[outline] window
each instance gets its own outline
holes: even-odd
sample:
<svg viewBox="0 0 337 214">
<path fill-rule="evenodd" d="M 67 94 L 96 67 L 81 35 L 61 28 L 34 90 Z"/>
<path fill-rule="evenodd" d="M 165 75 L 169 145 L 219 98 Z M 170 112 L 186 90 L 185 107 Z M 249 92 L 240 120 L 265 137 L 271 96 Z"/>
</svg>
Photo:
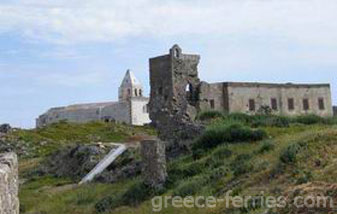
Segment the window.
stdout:
<svg viewBox="0 0 337 214">
<path fill-rule="evenodd" d="M 319 98 L 318 100 L 319 108 L 320 110 L 324 110 L 325 108 L 324 98 Z"/>
<path fill-rule="evenodd" d="M 158 90 L 158 94 L 161 95 L 162 95 L 163 91 L 162 87 L 161 86 Z"/>
<path fill-rule="evenodd" d="M 278 110 L 277 99 L 276 98 L 272 98 L 271 101 L 271 106 L 272 110 L 276 110 L 274 111 Z"/>
<path fill-rule="evenodd" d="M 138 92 L 136 88 L 134 91 L 135 91 L 135 96 L 138 96 Z"/>
<path fill-rule="evenodd" d="M 214 109 L 215 107 L 215 101 L 214 100 L 210 100 L 210 105 L 211 109 Z"/>
<path fill-rule="evenodd" d="M 131 94 L 131 90 L 130 89 L 127 90 L 128 92 L 129 97 Z"/>
<path fill-rule="evenodd" d="M 295 109 L 294 103 L 294 99 L 293 98 L 289 98 L 288 101 L 288 110 L 292 111 L 293 110 Z"/>
<path fill-rule="evenodd" d="M 139 89 L 139 96 L 142 97 L 142 89 Z"/>
<path fill-rule="evenodd" d="M 255 111 L 256 107 L 255 106 L 255 100 L 254 99 L 250 99 L 249 102 L 249 111 Z"/>
<path fill-rule="evenodd" d="M 143 107 L 143 113 L 149 113 L 149 109 L 148 104 L 144 106 Z"/>
<path fill-rule="evenodd" d="M 309 100 L 307 99 L 303 99 L 303 109 L 306 111 L 310 109 L 309 102 Z"/>
</svg>

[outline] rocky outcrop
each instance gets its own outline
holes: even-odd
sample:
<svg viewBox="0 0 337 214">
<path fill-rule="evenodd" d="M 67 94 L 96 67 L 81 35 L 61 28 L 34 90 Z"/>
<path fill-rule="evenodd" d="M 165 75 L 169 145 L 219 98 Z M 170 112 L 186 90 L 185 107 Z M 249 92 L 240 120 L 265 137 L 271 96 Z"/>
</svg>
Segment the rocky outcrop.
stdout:
<svg viewBox="0 0 337 214">
<path fill-rule="evenodd" d="M 19 205 L 18 190 L 19 186 L 18 175 L 18 162 L 17 157 L 15 153 L 5 153 L 0 155 L 0 214 L 19 214 Z"/>
<path fill-rule="evenodd" d="M 9 133 L 11 130 L 12 129 L 10 125 L 8 124 L 3 124 L 1 125 L 0 126 L 0 133 L 5 134 Z"/>
<path fill-rule="evenodd" d="M 70 146 L 62 149 L 56 152 L 45 162 L 41 168 L 37 170 L 36 174 L 46 174 L 58 177 L 69 177 L 77 181 L 78 181 L 86 175 L 112 150 L 115 146 L 108 144 L 100 144 L 94 145 L 84 145 Z M 140 152 L 135 148 L 130 148 L 120 156 L 100 174 L 93 179 L 96 181 L 106 183 L 113 183 L 121 180 L 139 175 L 141 172 L 141 162 L 134 157 L 139 156 L 135 153 Z"/>
</svg>

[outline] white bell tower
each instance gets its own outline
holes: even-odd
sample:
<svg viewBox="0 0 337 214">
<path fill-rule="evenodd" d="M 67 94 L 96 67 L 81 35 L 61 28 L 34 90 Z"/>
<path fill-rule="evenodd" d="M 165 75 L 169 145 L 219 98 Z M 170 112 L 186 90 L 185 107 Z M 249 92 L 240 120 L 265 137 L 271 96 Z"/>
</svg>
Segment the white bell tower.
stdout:
<svg viewBox="0 0 337 214">
<path fill-rule="evenodd" d="M 128 69 L 122 82 L 119 88 L 119 101 L 123 101 L 128 100 L 134 97 L 143 97 L 143 87 L 142 85 L 130 70 Z"/>
</svg>

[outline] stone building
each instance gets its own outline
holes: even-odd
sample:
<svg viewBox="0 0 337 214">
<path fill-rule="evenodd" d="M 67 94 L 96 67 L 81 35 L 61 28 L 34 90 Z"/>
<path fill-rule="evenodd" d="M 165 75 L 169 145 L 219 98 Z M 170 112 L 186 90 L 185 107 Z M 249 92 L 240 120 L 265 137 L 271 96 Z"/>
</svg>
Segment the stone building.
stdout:
<svg viewBox="0 0 337 214">
<path fill-rule="evenodd" d="M 337 106 L 333 106 L 333 114 L 336 118 L 337 116 Z"/>
<path fill-rule="evenodd" d="M 118 102 L 93 103 L 85 104 L 78 104 L 62 107 L 52 108 L 37 118 L 35 126 L 40 127 L 63 120 L 75 123 L 83 123 L 93 121 L 101 121 L 112 122 L 110 121 L 122 122 L 134 125 L 142 125 L 150 123 L 148 107 L 149 98 L 143 96 L 143 86 L 137 79 L 132 72 L 128 70 L 119 88 L 119 98 Z"/>
<path fill-rule="evenodd" d="M 271 110 L 273 114 L 291 116 L 309 114 L 313 114 L 325 117 L 329 117 L 333 115 L 330 84 L 295 84 L 289 83 L 283 84 L 261 83 L 246 83 L 232 82 L 210 83 L 200 81 L 198 74 L 198 66 L 200 59 L 200 55 L 183 54 L 181 49 L 178 45 L 174 45 L 170 50 L 168 55 L 161 56 L 150 59 L 150 77 L 151 93 L 149 106 L 150 108 L 150 118 L 156 124 L 165 123 L 172 120 L 189 121 L 193 121 L 198 111 L 215 110 L 227 113 L 231 113 L 238 112 L 250 114 L 255 114 L 263 109 L 267 109 Z"/>
</svg>

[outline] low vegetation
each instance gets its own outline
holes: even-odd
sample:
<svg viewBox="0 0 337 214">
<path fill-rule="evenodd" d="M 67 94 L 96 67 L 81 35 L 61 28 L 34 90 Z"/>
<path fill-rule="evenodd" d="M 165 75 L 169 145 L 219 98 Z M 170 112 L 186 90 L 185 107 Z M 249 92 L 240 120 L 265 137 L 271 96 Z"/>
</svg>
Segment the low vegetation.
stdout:
<svg viewBox="0 0 337 214">
<path fill-rule="evenodd" d="M 191 153 L 168 162 L 168 181 L 163 189 L 155 190 L 144 185 L 140 177 L 129 178 L 112 184 L 93 183 L 79 187 L 72 185 L 73 181 L 69 178 L 58 178 L 34 175 L 33 177 L 25 176 L 26 182 L 21 186 L 20 195 L 22 206 L 22 213 L 45 213 L 52 214 L 71 213 L 75 214 L 108 213 L 120 214 L 135 213 L 140 214 L 152 213 L 151 198 L 158 195 L 169 196 L 182 196 L 197 195 L 223 197 L 227 191 L 232 190 L 234 195 L 246 195 L 253 196 L 258 195 L 262 190 L 267 195 L 279 196 L 293 187 L 311 182 L 337 183 L 337 166 L 336 162 L 337 146 L 337 127 L 333 119 L 317 118 L 310 115 L 296 118 L 289 118 L 265 115 L 249 116 L 243 114 L 221 115 L 211 113 L 218 116 L 199 117 L 207 124 L 207 129 L 195 142 L 191 148 Z M 95 138 L 109 140 L 116 139 L 121 140 L 129 137 L 136 133 L 154 133 L 153 130 L 147 129 L 123 126 L 113 128 L 106 124 L 88 124 L 79 126 L 81 131 L 76 131 L 78 127 L 67 127 L 75 132 L 84 134 L 77 134 L 85 142 L 89 142 Z M 170 205 L 160 213 L 168 214 L 173 213 L 200 214 L 213 213 L 217 214 L 236 213 L 262 213 L 266 211 L 263 207 L 252 207 L 239 210 L 227 209 L 224 204 L 219 204 L 215 209 L 175 208 Z M 33 135 L 35 140 L 43 136 L 43 140 L 57 141 L 62 139 L 67 142 L 71 140 L 71 136 L 56 136 L 58 126 L 69 126 L 64 124 L 56 124 L 49 129 L 25 131 L 26 137 Z M 39 162 L 34 162 L 32 158 L 26 158 L 20 165 L 20 171 L 24 173 L 33 169 Z M 35 154 L 40 158 L 44 158 L 48 154 L 44 152 Z M 115 129 L 114 135 L 109 135 L 107 129 Z M 128 133 L 124 138 L 124 131 Z"/>
</svg>

